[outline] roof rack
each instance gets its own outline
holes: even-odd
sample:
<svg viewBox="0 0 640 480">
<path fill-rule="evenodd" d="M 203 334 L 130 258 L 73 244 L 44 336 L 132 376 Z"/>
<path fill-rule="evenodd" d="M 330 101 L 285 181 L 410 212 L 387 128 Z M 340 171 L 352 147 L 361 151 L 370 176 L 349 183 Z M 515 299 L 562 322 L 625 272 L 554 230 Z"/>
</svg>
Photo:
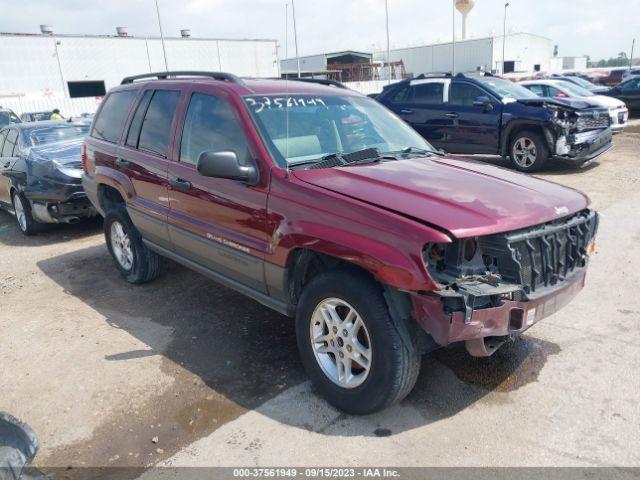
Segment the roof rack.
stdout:
<svg viewBox="0 0 640 480">
<path fill-rule="evenodd" d="M 121 82 L 121 85 L 130 84 L 138 80 L 151 79 L 165 80 L 169 78 L 182 77 L 205 77 L 237 84 L 244 85 L 244 82 L 237 76 L 229 73 L 223 72 L 193 71 L 167 71 L 161 72 L 149 73 L 125 77 Z"/>
<path fill-rule="evenodd" d="M 299 81 L 311 83 L 315 83 L 328 86 L 334 86 L 338 88 L 347 89 L 347 87 L 343 83 L 333 80 L 326 79 L 304 78 L 294 78 L 289 80 Z"/>
<path fill-rule="evenodd" d="M 431 78 L 446 77 L 450 77 L 452 76 L 450 72 L 432 72 L 428 73 L 423 73 L 413 78 L 413 80 L 420 79 Z"/>
</svg>

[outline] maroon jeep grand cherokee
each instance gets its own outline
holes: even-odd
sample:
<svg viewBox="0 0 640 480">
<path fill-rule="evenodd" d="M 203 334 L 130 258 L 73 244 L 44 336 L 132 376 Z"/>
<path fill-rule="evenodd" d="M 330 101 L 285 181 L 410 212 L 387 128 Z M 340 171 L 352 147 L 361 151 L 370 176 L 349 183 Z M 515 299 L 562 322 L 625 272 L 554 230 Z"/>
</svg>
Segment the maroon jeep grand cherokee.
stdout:
<svg viewBox="0 0 640 480">
<path fill-rule="evenodd" d="M 399 401 L 412 389 L 419 371 L 421 354 L 439 346 L 465 341 L 471 355 L 489 356 L 508 338 L 563 307 L 582 287 L 598 219 L 585 195 L 555 184 L 477 162 L 445 157 L 392 113 L 371 99 L 329 82 L 241 79 L 225 73 L 173 72 L 127 78 L 107 95 L 95 119 L 83 153 L 85 173 L 83 183 L 89 197 L 104 217 L 106 243 L 120 271 L 130 283 L 148 282 L 161 274 L 165 258 L 173 259 L 286 315 L 295 317 L 300 359 L 318 391 L 341 410 L 361 414 L 376 411 Z"/>
</svg>

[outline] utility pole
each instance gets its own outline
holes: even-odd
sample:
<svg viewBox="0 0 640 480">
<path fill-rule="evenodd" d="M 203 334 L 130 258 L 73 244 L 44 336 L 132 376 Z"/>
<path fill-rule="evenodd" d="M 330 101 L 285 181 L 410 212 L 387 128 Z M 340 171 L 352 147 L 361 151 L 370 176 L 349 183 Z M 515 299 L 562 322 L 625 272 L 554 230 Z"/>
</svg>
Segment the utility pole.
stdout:
<svg viewBox="0 0 640 480">
<path fill-rule="evenodd" d="M 451 71 L 452 76 L 455 76 L 456 71 L 455 73 L 456 68 L 455 63 L 455 0 L 452 0 L 452 73 Z"/>
<path fill-rule="evenodd" d="M 297 72 L 298 78 L 301 78 L 301 73 L 300 60 L 298 48 L 297 29 L 296 17 L 295 10 L 295 5 L 294 0 L 291 0 L 292 6 L 293 21 L 294 31 L 295 51 L 297 64 Z"/>
<path fill-rule="evenodd" d="M 505 55 L 506 37 L 506 25 L 507 11 L 507 7 L 510 5 L 509 2 L 506 2 L 504 8 L 503 34 L 502 57 L 502 61 L 501 72 L 504 76 Z"/>
<path fill-rule="evenodd" d="M 288 3 L 285 3 L 285 57 L 283 58 L 288 58 Z"/>
<path fill-rule="evenodd" d="M 390 58 L 390 44 L 389 23 L 389 19 L 388 0 L 385 0 L 386 27 L 386 43 L 388 71 L 389 76 L 388 80 L 388 84 L 391 84 L 392 68 Z"/>
<path fill-rule="evenodd" d="M 635 39 L 633 39 L 632 44 L 630 57 L 629 62 L 629 68 L 631 69 L 633 65 L 633 59 L 635 43 Z"/>
<path fill-rule="evenodd" d="M 161 39 L 162 47 L 163 54 L 165 67 L 165 71 L 168 71 L 168 66 L 166 53 L 164 37 L 162 27 L 160 13 L 158 4 L 158 0 L 155 0 L 156 9 Z"/>
</svg>

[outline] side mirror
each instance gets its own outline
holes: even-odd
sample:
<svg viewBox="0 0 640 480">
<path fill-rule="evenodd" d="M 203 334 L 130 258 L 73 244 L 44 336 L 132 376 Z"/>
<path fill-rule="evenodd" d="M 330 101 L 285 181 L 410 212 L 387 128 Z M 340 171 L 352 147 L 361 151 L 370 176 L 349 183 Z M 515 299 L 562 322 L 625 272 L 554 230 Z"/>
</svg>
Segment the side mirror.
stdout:
<svg viewBox="0 0 640 480">
<path fill-rule="evenodd" d="M 478 107 L 482 107 L 484 112 L 487 112 L 493 110 L 493 104 L 488 96 L 477 96 L 473 103 L 473 106 Z"/>
<path fill-rule="evenodd" d="M 258 181 L 259 175 L 257 167 L 253 164 L 249 165 L 241 165 L 235 151 L 205 151 L 200 154 L 197 164 L 197 169 L 200 174 L 207 177 L 223 178 L 242 181 L 254 186 Z"/>
</svg>

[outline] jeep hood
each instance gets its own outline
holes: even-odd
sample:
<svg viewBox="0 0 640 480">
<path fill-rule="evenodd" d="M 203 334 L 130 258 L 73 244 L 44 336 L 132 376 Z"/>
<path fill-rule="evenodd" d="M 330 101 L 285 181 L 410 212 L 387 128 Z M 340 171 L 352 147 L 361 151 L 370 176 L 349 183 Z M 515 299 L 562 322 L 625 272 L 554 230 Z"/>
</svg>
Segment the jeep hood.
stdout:
<svg viewBox="0 0 640 480">
<path fill-rule="evenodd" d="M 475 161 L 449 158 L 420 157 L 365 165 L 305 170 L 293 170 L 292 174 L 300 180 L 417 220 L 448 232 L 457 237 L 479 236 L 520 229 L 568 216 L 587 207 L 589 203 L 588 198 L 580 192 L 560 185 Z"/>
</svg>

